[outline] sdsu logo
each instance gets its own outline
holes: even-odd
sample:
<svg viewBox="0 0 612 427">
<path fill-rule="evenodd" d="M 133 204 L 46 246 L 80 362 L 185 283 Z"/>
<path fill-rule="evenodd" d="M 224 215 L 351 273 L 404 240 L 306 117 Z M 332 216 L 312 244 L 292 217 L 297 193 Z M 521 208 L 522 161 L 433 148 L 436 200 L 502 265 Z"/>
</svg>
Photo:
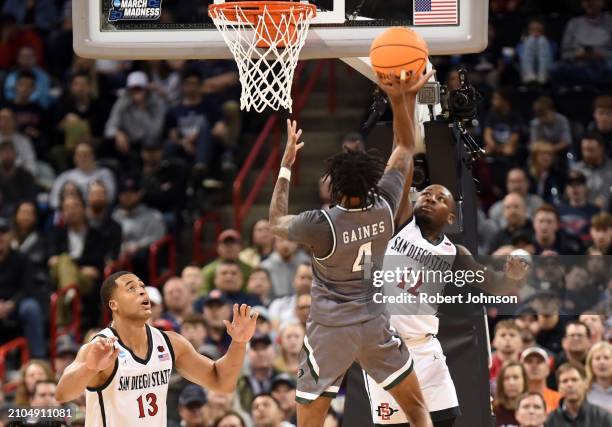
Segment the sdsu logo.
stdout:
<svg viewBox="0 0 612 427">
<path fill-rule="evenodd" d="M 111 8 L 109 12 L 108 19 L 109 22 L 114 22 L 124 20 L 154 20 L 159 19 L 161 12 L 161 0 L 109 0 L 111 3 Z"/>
<path fill-rule="evenodd" d="M 377 407 L 376 412 L 377 410 L 377 415 L 384 421 L 388 421 L 394 413 L 398 412 L 398 409 L 394 409 L 390 407 L 389 403 L 384 402 L 386 403 L 382 403 Z"/>
</svg>

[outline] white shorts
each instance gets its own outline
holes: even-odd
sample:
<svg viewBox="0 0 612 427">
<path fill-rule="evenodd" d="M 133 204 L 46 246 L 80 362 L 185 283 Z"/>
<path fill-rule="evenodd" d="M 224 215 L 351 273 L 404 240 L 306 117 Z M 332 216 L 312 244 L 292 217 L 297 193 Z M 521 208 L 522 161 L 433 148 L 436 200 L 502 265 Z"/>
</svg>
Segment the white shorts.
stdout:
<svg viewBox="0 0 612 427">
<path fill-rule="evenodd" d="M 408 348 L 414 361 L 414 369 L 420 384 L 427 407 L 434 422 L 457 417 L 460 413 L 456 390 L 446 363 L 442 348 L 437 338 L 431 337 L 429 341 L 423 344 Z M 369 376 L 364 372 L 366 388 L 369 397 L 374 425 L 409 425 L 405 415 L 391 394 L 380 386 Z"/>
</svg>

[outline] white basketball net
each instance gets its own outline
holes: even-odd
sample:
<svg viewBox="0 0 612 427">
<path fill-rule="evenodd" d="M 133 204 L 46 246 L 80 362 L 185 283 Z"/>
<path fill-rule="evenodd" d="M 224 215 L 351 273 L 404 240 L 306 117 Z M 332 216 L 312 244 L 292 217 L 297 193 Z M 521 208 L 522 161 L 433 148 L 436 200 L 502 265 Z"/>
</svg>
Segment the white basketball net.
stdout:
<svg viewBox="0 0 612 427">
<path fill-rule="evenodd" d="M 299 54 L 305 42 L 313 13 L 289 7 L 286 12 L 278 13 L 273 17 L 265 5 L 261 14 L 249 19 L 239 6 L 234 6 L 227 14 L 220 8 L 212 20 L 223 36 L 238 65 L 239 77 L 242 86 L 241 101 L 241 109 L 250 111 L 251 108 L 260 113 L 267 107 L 277 110 L 282 107 L 292 112 L 291 88 L 294 72 L 299 58 Z"/>
</svg>

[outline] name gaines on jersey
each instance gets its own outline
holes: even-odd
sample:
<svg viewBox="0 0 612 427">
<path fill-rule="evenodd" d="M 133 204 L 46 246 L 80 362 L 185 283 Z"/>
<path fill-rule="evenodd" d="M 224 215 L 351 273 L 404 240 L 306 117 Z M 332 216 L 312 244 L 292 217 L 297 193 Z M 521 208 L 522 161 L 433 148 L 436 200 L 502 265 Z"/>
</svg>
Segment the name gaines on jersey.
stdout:
<svg viewBox="0 0 612 427">
<path fill-rule="evenodd" d="M 385 225 L 384 221 L 380 221 L 380 222 L 368 225 L 358 227 L 351 230 L 345 231 L 342 233 L 343 243 L 347 244 L 361 240 L 370 238 L 377 235 L 385 232 Z"/>
</svg>

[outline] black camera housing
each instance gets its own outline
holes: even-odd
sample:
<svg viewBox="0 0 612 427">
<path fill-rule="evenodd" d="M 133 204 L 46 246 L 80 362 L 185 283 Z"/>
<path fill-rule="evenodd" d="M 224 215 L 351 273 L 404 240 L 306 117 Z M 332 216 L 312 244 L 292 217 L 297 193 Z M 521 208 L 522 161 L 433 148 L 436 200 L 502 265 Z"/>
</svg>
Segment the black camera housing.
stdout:
<svg viewBox="0 0 612 427">
<path fill-rule="evenodd" d="M 460 81 L 460 85 L 459 89 L 450 92 L 448 98 L 448 103 L 449 117 L 451 121 L 465 121 L 472 120 L 476 117 L 477 111 L 478 96 L 474 87 L 468 82 L 466 69 L 460 68 L 458 71 Z"/>
</svg>

